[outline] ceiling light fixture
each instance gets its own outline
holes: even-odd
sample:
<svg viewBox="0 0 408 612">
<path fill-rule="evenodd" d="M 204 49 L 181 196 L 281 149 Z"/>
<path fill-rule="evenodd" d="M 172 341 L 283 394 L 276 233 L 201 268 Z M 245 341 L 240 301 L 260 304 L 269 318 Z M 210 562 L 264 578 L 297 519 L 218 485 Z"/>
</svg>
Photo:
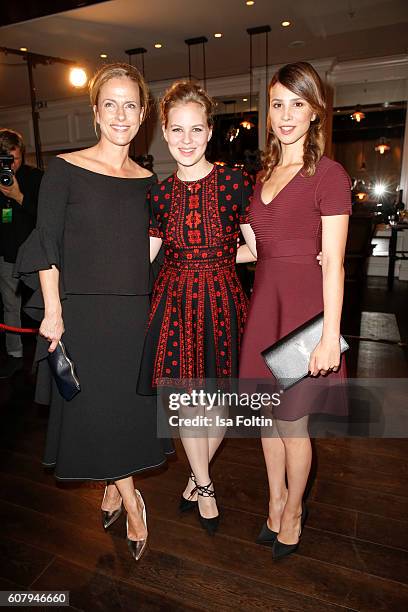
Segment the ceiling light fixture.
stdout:
<svg viewBox="0 0 408 612">
<path fill-rule="evenodd" d="M 34 144 L 36 159 L 36 164 L 38 168 L 43 169 L 43 165 L 41 145 L 40 131 L 39 114 L 38 110 L 41 105 L 37 103 L 35 81 L 35 73 L 34 68 L 38 65 L 48 65 L 57 63 L 66 65 L 70 67 L 77 66 L 74 61 L 63 58 L 30 52 L 25 46 L 18 49 L 0 46 L 0 54 L 10 54 L 20 56 L 23 60 L 27 67 L 31 107 L 31 111 L 32 127 L 34 139 Z"/>
<path fill-rule="evenodd" d="M 282 21 L 281 24 L 282 27 L 289 27 L 291 24 L 292 23 L 288 20 L 284 20 L 286 21 Z"/>
<path fill-rule="evenodd" d="M 77 67 L 70 69 L 69 79 L 71 84 L 71 85 L 77 88 L 81 88 L 85 86 L 87 82 L 88 79 L 87 74 L 84 69 Z"/>
<path fill-rule="evenodd" d="M 139 66 L 141 63 L 141 72 L 143 77 L 146 78 L 145 67 L 145 56 L 147 53 L 147 49 L 143 47 L 134 48 L 125 50 L 125 52 L 128 56 L 129 60 L 128 62 L 132 67 L 133 65 L 132 57 L 135 56 L 139 59 Z M 145 144 L 145 153 L 143 156 L 143 161 L 142 165 L 147 166 L 149 154 L 149 148 L 148 131 L 147 126 L 145 121 L 143 128 Z M 129 153 L 133 160 L 136 156 L 136 150 L 134 140 L 133 140 L 130 146 Z"/>
<path fill-rule="evenodd" d="M 270 25 L 259 26 L 246 29 L 249 36 L 249 74 L 250 78 L 249 103 L 249 112 L 252 111 L 253 87 L 253 52 L 252 39 L 254 35 L 265 34 L 265 83 L 268 83 L 269 45 L 269 32 L 272 30 L 271 29 Z M 254 124 L 250 119 L 245 119 L 239 124 L 245 129 L 249 130 L 256 126 Z M 266 93 L 266 101 L 268 98 L 268 92 L 266 87 L 265 95 Z"/>
<path fill-rule="evenodd" d="M 356 179 L 353 189 L 355 193 L 356 197 L 359 201 L 363 201 L 367 199 L 368 198 L 367 185 L 365 180 L 361 178 L 357 180 Z"/>
<path fill-rule="evenodd" d="M 204 89 L 206 89 L 206 81 L 207 77 L 206 76 L 207 72 L 206 67 L 206 57 L 205 46 L 208 42 L 208 38 L 204 36 L 201 36 L 192 38 L 185 39 L 185 43 L 188 47 L 188 67 L 189 79 L 191 82 L 192 76 L 191 51 L 191 46 L 202 45 L 202 59 L 203 75 L 203 79 Z"/>
<path fill-rule="evenodd" d="M 243 102 L 247 102 L 248 100 L 248 98 L 243 98 L 242 100 Z"/>
<path fill-rule="evenodd" d="M 359 123 L 365 118 L 365 114 L 366 113 L 362 112 L 360 105 L 357 105 L 354 111 L 351 115 L 351 118 L 358 123 Z"/>
<path fill-rule="evenodd" d="M 160 43 L 155 43 L 154 47 L 157 49 L 161 49 L 162 48 L 162 44 Z"/>
<path fill-rule="evenodd" d="M 101 53 L 100 56 L 100 58 L 105 59 L 109 56 L 105 53 Z"/>
<path fill-rule="evenodd" d="M 253 6 L 255 3 L 255 1 L 253 0 L 246 0 L 246 5 L 249 6 Z"/>
<path fill-rule="evenodd" d="M 220 38 L 224 35 L 221 33 L 215 33 L 214 36 L 216 38 Z"/>
<path fill-rule="evenodd" d="M 379 153 L 382 155 L 390 151 L 391 150 L 391 146 L 390 145 L 385 137 L 381 137 L 375 147 L 375 151 Z"/>
<path fill-rule="evenodd" d="M 245 129 L 249 130 L 255 127 L 254 123 L 250 122 L 252 121 L 246 120 L 244 119 L 240 124 L 241 127 Z"/>
</svg>

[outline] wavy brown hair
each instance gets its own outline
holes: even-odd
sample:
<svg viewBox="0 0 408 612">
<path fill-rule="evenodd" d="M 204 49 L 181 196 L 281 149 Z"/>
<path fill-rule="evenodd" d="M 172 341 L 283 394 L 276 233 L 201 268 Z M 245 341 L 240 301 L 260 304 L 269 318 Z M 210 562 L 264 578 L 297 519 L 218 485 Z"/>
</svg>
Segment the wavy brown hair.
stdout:
<svg viewBox="0 0 408 612">
<path fill-rule="evenodd" d="M 173 83 L 166 91 L 160 103 L 160 115 L 162 124 L 166 128 L 167 126 L 169 113 L 172 108 L 177 105 L 192 102 L 199 104 L 205 110 L 208 127 L 212 128 L 214 121 L 213 117 L 216 107 L 216 103 L 200 85 L 194 82 L 181 80 Z"/>
<path fill-rule="evenodd" d="M 304 144 L 304 150 L 303 157 L 304 167 L 302 172 L 304 176 L 311 176 L 315 173 L 317 164 L 324 153 L 325 145 L 325 129 L 327 117 L 325 88 L 316 70 L 308 62 L 298 62 L 285 65 L 274 74 L 269 84 L 269 95 L 274 84 L 279 83 L 304 100 L 309 104 L 316 116 L 315 120 L 311 122 Z M 261 180 L 264 182 L 269 179 L 275 166 L 280 163 L 282 152 L 281 143 L 272 130 L 269 113 L 268 112 L 266 148 L 263 157 L 263 171 Z"/>
</svg>

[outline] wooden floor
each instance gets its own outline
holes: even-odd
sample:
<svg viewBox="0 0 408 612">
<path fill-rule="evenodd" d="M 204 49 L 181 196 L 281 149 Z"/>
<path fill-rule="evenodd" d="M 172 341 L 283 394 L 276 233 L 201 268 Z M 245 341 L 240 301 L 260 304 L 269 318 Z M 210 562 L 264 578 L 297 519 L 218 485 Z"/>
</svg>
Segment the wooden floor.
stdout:
<svg viewBox="0 0 408 612">
<path fill-rule="evenodd" d="M 9 381 L 0 381 L 0 407 L 2 423 L 0 438 L 0 589 L 70 590 L 71 610 L 99 611 L 196 610 L 254 610 L 326 612 L 337 611 L 396 612 L 408 610 L 408 444 L 406 439 L 321 439 L 315 441 L 315 475 L 308 500 L 309 516 L 297 554 L 278 562 L 272 562 L 271 552 L 253 542 L 265 518 L 267 503 L 266 474 L 258 440 L 227 440 L 215 460 L 212 473 L 223 518 L 219 533 L 212 539 L 203 532 L 195 515 L 180 517 L 176 506 L 188 472 L 183 451 L 166 467 L 138 480 L 148 508 L 149 549 L 138 564 L 131 559 L 125 543 L 125 520 L 123 515 L 107 534 L 101 528 L 99 510 L 103 488 L 98 483 L 60 484 L 40 466 L 46 427 L 46 410 L 32 403 L 33 382 L 29 372 L 29 351 L 26 370 Z M 361 312 L 393 313 L 403 341 L 407 341 L 406 309 L 408 286 L 397 282 L 392 295 L 386 293 L 384 279 L 373 279 L 363 291 L 349 286 L 344 331 L 350 335 L 372 335 L 370 340 L 352 342 L 350 361 L 356 373 L 365 377 L 381 371 L 383 376 L 408 376 L 408 363 L 402 346 L 376 342 L 378 333 L 395 333 L 395 328 L 379 315 L 361 316 Z"/>
</svg>

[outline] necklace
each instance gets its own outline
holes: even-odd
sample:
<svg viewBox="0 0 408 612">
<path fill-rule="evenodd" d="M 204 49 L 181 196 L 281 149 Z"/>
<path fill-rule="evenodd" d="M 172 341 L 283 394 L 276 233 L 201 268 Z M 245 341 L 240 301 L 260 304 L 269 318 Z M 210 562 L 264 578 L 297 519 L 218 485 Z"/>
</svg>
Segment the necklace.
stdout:
<svg viewBox="0 0 408 612">
<path fill-rule="evenodd" d="M 192 192 L 197 183 L 197 182 L 192 183 L 188 184 L 182 180 L 180 179 L 179 179 L 189 192 Z"/>
<path fill-rule="evenodd" d="M 201 181 L 211 175 L 215 167 L 214 164 L 208 174 L 201 178 L 194 181 L 186 181 L 182 179 L 176 174 L 177 179 L 182 183 L 189 192 L 195 191 L 200 182 Z"/>
<path fill-rule="evenodd" d="M 192 192 L 195 188 L 198 183 L 199 183 L 200 179 L 199 179 L 196 181 L 189 181 L 187 182 L 181 179 L 176 175 L 178 179 L 185 187 L 189 192 Z"/>
</svg>

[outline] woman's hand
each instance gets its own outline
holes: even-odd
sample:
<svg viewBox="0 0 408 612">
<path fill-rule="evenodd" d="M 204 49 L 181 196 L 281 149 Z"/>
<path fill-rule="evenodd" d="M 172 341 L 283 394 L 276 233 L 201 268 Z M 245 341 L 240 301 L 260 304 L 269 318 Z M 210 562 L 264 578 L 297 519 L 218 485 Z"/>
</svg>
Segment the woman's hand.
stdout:
<svg viewBox="0 0 408 612">
<path fill-rule="evenodd" d="M 322 251 L 320 251 L 318 255 L 316 256 L 316 260 L 317 259 L 320 266 L 322 266 Z"/>
<path fill-rule="evenodd" d="M 150 257 L 150 264 L 154 261 L 158 254 L 162 245 L 162 239 L 155 237 L 149 237 Z"/>
<path fill-rule="evenodd" d="M 253 254 L 247 244 L 243 244 L 239 246 L 238 246 L 236 258 L 236 264 L 250 263 L 255 262 L 257 259 Z"/>
<path fill-rule="evenodd" d="M 51 354 L 55 349 L 64 332 L 64 325 L 63 320 L 61 314 L 48 314 L 46 313 L 41 323 L 39 330 L 39 334 L 43 337 L 50 341 L 50 345 L 48 350 Z"/>
<path fill-rule="evenodd" d="M 322 338 L 312 353 L 309 362 L 309 371 L 312 376 L 316 376 L 319 374 L 325 375 L 331 371 L 337 371 L 340 365 L 340 359 L 341 355 L 340 350 L 340 343 L 339 338 L 334 338 L 330 340 L 325 340 Z"/>
</svg>

